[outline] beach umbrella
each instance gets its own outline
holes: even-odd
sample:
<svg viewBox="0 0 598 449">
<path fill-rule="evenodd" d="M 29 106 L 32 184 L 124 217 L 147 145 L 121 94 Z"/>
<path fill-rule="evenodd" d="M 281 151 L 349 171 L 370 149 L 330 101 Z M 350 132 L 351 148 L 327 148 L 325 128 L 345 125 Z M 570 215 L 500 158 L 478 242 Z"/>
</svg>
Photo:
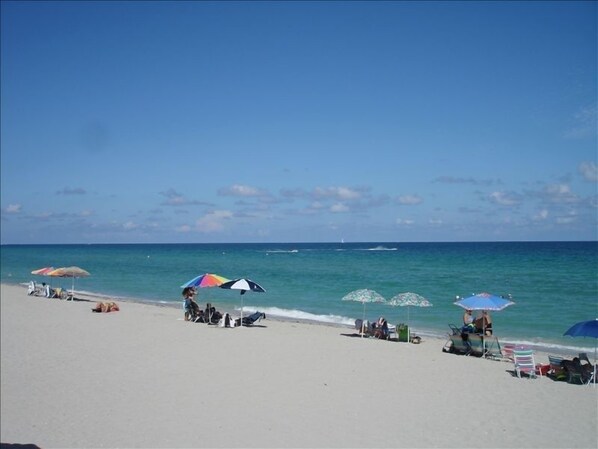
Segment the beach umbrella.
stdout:
<svg viewBox="0 0 598 449">
<path fill-rule="evenodd" d="M 230 281 L 225 277 L 210 273 L 205 273 L 194 278 L 182 285 L 181 284 L 181 288 L 194 287 L 204 288 L 209 287 L 215 287 L 219 286 L 225 282 Z"/>
<path fill-rule="evenodd" d="M 32 271 L 31 274 L 45 276 L 47 276 L 50 272 L 55 270 L 55 268 L 51 266 L 50 267 L 46 267 L 35 270 Z"/>
<path fill-rule="evenodd" d="M 500 296 L 493 295 L 489 293 L 484 292 L 465 298 L 459 300 L 453 303 L 465 309 L 476 310 L 495 311 L 499 311 L 509 306 L 514 304 L 514 302 Z"/>
<path fill-rule="evenodd" d="M 243 323 L 243 296 L 247 291 L 260 292 L 265 292 L 265 289 L 255 282 L 249 279 L 243 278 L 232 280 L 225 282 L 220 285 L 220 288 L 236 290 L 240 290 L 241 300 L 241 318 L 240 323 Z"/>
<path fill-rule="evenodd" d="M 493 295 L 484 291 L 483 293 L 476 294 L 469 297 L 460 299 L 453 303 L 467 310 L 498 311 L 502 310 L 507 307 L 516 303 L 501 296 Z M 483 339 L 483 344 L 482 348 L 485 357 L 485 339 Z M 483 322 L 483 334 L 485 337 L 485 322 Z"/>
<path fill-rule="evenodd" d="M 566 331 L 563 335 L 567 336 L 568 335 L 574 337 L 590 337 L 595 339 L 593 376 L 592 376 L 594 387 L 596 384 L 596 369 L 598 346 L 598 318 L 593 320 L 585 321 L 576 323 Z"/>
<path fill-rule="evenodd" d="M 48 276 L 59 277 L 72 278 L 71 299 L 74 299 L 74 292 L 75 278 L 87 277 L 90 276 L 90 273 L 83 269 L 74 265 L 69 267 L 64 267 L 56 269 L 47 273 Z"/>
<path fill-rule="evenodd" d="M 49 267 L 45 267 L 38 269 L 32 271 L 31 274 L 41 276 L 48 276 L 48 272 L 49 273 L 56 269 L 50 265 Z M 34 283 L 30 283 L 30 291 L 37 295 L 40 294 L 46 295 L 46 292 L 41 290 L 45 287 L 40 287 L 38 286 L 33 282 Z M 43 283 L 44 285 L 45 286 L 45 283 Z"/>
<path fill-rule="evenodd" d="M 361 302 L 363 305 L 363 315 L 362 322 L 365 322 L 366 303 L 382 303 L 386 301 L 384 297 L 375 291 L 368 289 L 360 289 L 351 292 L 345 295 L 342 299 L 344 301 L 350 301 Z M 361 333 L 363 338 L 363 331 L 362 333 Z"/>
<path fill-rule="evenodd" d="M 411 306 L 418 307 L 430 307 L 433 305 L 427 299 L 420 295 L 412 292 L 406 292 L 404 293 L 400 293 L 390 299 L 386 304 L 393 306 L 407 307 L 407 324 L 410 334 L 410 326 L 409 311 Z M 408 334 L 408 336 L 408 342 L 410 339 Z"/>
</svg>

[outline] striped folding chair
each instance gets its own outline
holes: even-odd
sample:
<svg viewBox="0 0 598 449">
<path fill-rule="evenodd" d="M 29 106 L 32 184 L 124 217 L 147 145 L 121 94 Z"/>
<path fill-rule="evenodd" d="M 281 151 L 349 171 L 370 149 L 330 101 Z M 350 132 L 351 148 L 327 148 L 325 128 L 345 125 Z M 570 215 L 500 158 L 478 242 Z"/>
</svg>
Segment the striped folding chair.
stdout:
<svg viewBox="0 0 598 449">
<path fill-rule="evenodd" d="M 527 375 L 529 378 L 533 377 L 537 377 L 537 372 L 534 357 L 533 350 L 529 349 L 514 349 L 513 353 L 515 369 L 517 375 L 520 379 L 522 377 L 522 373 Z M 541 371 L 540 374 L 541 377 Z"/>
</svg>

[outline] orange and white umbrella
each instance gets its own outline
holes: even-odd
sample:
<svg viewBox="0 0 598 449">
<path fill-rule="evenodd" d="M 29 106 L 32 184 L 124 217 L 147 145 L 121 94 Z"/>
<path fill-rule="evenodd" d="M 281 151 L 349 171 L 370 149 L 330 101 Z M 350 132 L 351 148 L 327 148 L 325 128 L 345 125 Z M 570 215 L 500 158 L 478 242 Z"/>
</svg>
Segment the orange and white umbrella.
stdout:
<svg viewBox="0 0 598 449">
<path fill-rule="evenodd" d="M 56 269 L 47 273 L 48 276 L 57 277 L 63 277 L 72 278 L 71 300 L 74 298 L 74 290 L 75 278 L 87 277 L 91 275 L 89 272 L 79 267 L 75 266 L 68 267 L 64 267 Z"/>
<path fill-rule="evenodd" d="M 55 268 L 50 266 L 51 267 L 46 267 L 35 270 L 32 271 L 31 274 L 38 275 L 47 276 L 48 274 L 49 273 L 55 270 Z"/>
</svg>

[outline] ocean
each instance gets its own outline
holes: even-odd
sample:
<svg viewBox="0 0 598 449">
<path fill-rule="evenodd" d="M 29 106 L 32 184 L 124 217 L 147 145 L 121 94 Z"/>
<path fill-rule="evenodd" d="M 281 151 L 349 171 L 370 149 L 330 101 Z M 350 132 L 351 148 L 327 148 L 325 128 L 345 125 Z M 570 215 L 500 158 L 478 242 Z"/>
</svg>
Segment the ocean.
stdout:
<svg viewBox="0 0 598 449">
<path fill-rule="evenodd" d="M 349 326 L 363 316 L 363 304 L 341 300 L 343 296 L 354 290 L 366 288 L 374 290 L 388 299 L 401 292 L 415 292 L 429 299 L 433 307 L 393 307 L 383 303 L 366 303 L 366 318 L 372 320 L 384 315 L 391 324 L 409 322 L 416 333 L 423 336 L 445 336 L 449 330 L 448 324 L 461 325 L 463 309 L 453 304 L 457 295 L 463 297 L 482 292 L 511 296 L 515 304 L 501 311 L 492 312 L 494 333 L 501 341 L 529 344 L 542 349 L 560 351 L 594 351 L 595 339 L 566 337 L 562 335 L 573 323 L 598 318 L 598 242 L 394 243 L 390 242 L 350 243 L 178 244 L 1 245 L 0 250 L 1 282 L 13 284 L 25 284 L 32 280 L 70 289 L 72 280 L 31 275 L 32 270 L 48 266 L 58 267 L 76 265 L 90 272 L 91 277 L 75 279 L 75 291 L 123 301 L 132 300 L 182 308 L 181 284 L 203 273 L 215 273 L 230 279 L 245 277 L 258 283 L 267 291 L 263 293 L 248 292 L 241 298 L 238 291 L 215 288 L 200 289 L 198 299 L 200 305 L 210 301 L 220 310 L 239 310 L 243 298 L 244 312 L 259 310 L 271 316 Z"/>
</svg>

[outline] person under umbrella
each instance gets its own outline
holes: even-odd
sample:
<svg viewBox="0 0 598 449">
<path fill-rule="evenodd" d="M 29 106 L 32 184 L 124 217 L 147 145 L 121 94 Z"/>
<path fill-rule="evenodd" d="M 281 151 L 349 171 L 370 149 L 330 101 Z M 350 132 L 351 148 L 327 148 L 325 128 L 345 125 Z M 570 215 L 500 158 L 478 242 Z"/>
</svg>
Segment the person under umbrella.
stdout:
<svg viewBox="0 0 598 449">
<path fill-rule="evenodd" d="M 243 296 L 247 291 L 260 292 L 265 292 L 265 289 L 255 282 L 249 279 L 243 278 L 239 278 L 221 284 L 219 288 L 227 289 L 240 290 L 241 300 L 241 311 L 240 309 L 241 318 L 239 322 L 243 324 Z"/>
</svg>

